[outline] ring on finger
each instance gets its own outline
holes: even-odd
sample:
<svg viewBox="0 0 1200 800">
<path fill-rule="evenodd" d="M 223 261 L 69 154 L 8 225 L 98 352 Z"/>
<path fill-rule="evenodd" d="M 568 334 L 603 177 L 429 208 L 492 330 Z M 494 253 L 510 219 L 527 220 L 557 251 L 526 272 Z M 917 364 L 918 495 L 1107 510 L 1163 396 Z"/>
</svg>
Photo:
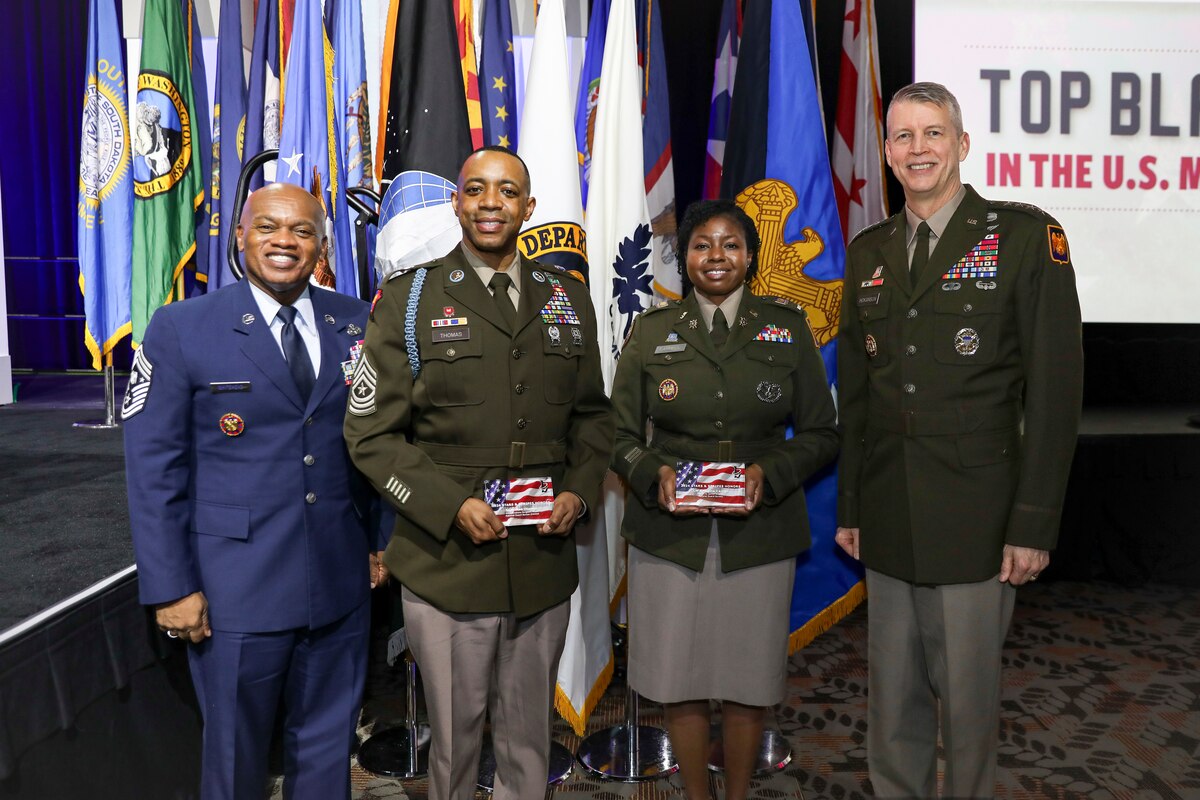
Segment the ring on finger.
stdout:
<svg viewBox="0 0 1200 800">
<path fill-rule="evenodd" d="M 173 630 L 168 630 L 164 633 L 170 638 L 174 639 L 178 638 L 178 634 Z"/>
</svg>

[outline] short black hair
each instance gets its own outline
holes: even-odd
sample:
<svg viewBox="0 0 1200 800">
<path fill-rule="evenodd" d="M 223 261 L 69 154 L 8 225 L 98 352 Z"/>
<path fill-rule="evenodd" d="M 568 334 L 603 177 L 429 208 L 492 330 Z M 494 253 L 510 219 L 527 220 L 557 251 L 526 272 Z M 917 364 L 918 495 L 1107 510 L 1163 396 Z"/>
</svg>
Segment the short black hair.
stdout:
<svg viewBox="0 0 1200 800">
<path fill-rule="evenodd" d="M 686 277 L 686 256 L 690 241 L 695 229 L 717 217 L 724 217 L 737 224 L 741 227 L 750 258 L 745 279 L 748 285 L 757 273 L 758 261 L 757 256 L 761 246 L 761 241 L 754 222 L 735 201 L 723 198 L 719 199 L 695 201 L 688 206 L 677 229 L 677 259 Z"/>
<path fill-rule="evenodd" d="M 468 158 L 483 152 L 497 152 L 511 157 L 515 159 L 521 164 L 525 178 L 526 191 L 532 195 L 531 175 L 528 167 L 525 161 L 519 156 L 517 152 L 501 145 L 486 145 L 474 150 Z"/>
</svg>

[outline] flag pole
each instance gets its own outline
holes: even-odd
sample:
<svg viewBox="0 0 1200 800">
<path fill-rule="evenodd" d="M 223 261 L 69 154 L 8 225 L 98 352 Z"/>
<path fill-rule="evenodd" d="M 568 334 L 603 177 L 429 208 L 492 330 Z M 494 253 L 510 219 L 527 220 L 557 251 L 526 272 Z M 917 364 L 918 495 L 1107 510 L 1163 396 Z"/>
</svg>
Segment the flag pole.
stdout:
<svg viewBox="0 0 1200 800">
<path fill-rule="evenodd" d="M 121 427 L 115 416 L 115 379 L 111 353 L 109 353 L 104 369 L 105 389 L 105 415 L 103 420 L 85 420 L 73 422 L 73 427 L 86 429 L 109 430 Z"/>
</svg>

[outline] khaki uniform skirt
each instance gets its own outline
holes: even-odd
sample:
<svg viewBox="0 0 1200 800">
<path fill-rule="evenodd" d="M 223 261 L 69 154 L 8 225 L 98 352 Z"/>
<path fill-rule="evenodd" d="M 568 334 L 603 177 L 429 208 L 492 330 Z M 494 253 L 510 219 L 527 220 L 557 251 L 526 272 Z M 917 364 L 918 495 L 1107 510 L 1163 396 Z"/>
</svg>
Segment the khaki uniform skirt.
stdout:
<svg viewBox="0 0 1200 800">
<path fill-rule="evenodd" d="M 631 546 L 628 557 L 629 680 L 637 693 L 658 702 L 679 702 L 709 699 L 727 700 L 750 706 L 771 706 L 784 699 L 791 599 L 796 563 L 791 558 L 729 573 L 722 572 L 715 519 L 703 570 L 699 573 Z"/>
</svg>

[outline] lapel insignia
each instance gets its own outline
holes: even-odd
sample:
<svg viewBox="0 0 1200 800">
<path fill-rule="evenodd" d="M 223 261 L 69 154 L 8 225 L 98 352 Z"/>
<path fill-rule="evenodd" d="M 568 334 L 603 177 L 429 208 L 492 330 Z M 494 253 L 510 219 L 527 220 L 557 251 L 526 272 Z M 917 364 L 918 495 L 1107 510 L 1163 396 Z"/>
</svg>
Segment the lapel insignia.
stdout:
<svg viewBox="0 0 1200 800">
<path fill-rule="evenodd" d="M 698 327 L 698 322 L 695 318 L 689 321 L 689 328 L 695 331 Z"/>
<path fill-rule="evenodd" d="M 534 280 L 540 283 L 544 283 L 546 279 L 545 275 L 541 271 L 535 270 L 531 272 Z"/>
<path fill-rule="evenodd" d="M 996 233 L 988 233 L 969 251 L 961 258 L 942 276 L 942 280 L 950 280 L 964 278 L 990 278 L 996 276 L 998 268 L 998 250 L 1000 235 Z"/>
<path fill-rule="evenodd" d="M 464 279 L 465 275 L 464 271 L 460 269 L 456 269 L 451 272 L 449 276 L 449 280 L 453 283 L 460 283 Z"/>
<path fill-rule="evenodd" d="M 251 313 L 247 313 L 242 316 L 242 323 L 245 325 L 250 325 L 256 320 L 255 316 Z"/>
<path fill-rule="evenodd" d="M 738 323 L 739 327 L 747 327 L 748 323 L 747 319 L 743 316 L 739 316 Z"/>
<path fill-rule="evenodd" d="M 759 315 L 757 311 L 752 309 L 749 312 L 752 318 L 757 318 Z"/>
<path fill-rule="evenodd" d="M 362 334 L 362 328 L 354 323 L 350 323 L 347 327 L 345 332 L 349 335 L 353 336 L 357 336 Z"/>
<path fill-rule="evenodd" d="M 331 314 L 325 314 L 324 317 L 324 321 L 328 324 L 335 324 L 336 320 Z"/>
<path fill-rule="evenodd" d="M 243 433 L 245 426 L 244 420 L 238 414 L 232 413 L 227 413 L 220 418 L 219 423 L 220 430 L 227 436 L 234 437 L 241 435 Z"/>
</svg>

